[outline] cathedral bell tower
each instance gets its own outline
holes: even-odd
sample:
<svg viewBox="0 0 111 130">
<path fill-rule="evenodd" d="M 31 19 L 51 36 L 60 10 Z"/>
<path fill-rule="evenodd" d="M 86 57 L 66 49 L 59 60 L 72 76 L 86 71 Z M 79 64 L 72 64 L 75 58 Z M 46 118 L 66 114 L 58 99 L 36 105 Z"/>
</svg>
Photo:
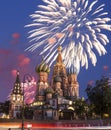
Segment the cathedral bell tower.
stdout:
<svg viewBox="0 0 111 130">
<path fill-rule="evenodd" d="M 58 48 L 58 55 L 56 60 L 56 64 L 54 66 L 53 77 L 52 81 L 53 87 L 57 87 L 53 89 L 57 90 L 57 88 L 60 89 L 61 93 L 60 95 L 66 96 L 66 92 L 65 94 L 66 90 L 65 92 L 66 87 L 65 82 L 64 83 L 65 79 L 67 79 L 66 69 L 65 65 L 62 60 L 62 54 L 61 50 L 62 52 L 62 48 L 60 45 Z"/>
<path fill-rule="evenodd" d="M 77 74 L 75 73 L 70 73 L 68 74 L 69 88 L 69 96 L 78 98 L 79 96 L 79 85 L 77 79 Z"/>
<path fill-rule="evenodd" d="M 62 60 L 62 54 L 61 56 L 62 47 L 60 45 L 58 48 L 58 55 L 56 61 L 56 65 L 55 63 L 54 68 L 53 77 L 57 77 L 55 76 L 58 75 L 58 74 L 62 76 L 63 74 L 66 75 L 66 69 L 64 64 Z"/>
<path fill-rule="evenodd" d="M 38 79 L 39 77 L 37 84 L 37 85 L 36 100 L 39 101 L 44 101 L 45 99 L 45 92 L 48 87 L 49 87 L 48 80 L 48 75 L 50 71 L 50 70 L 49 66 L 44 62 L 46 61 L 42 61 L 42 63 L 40 65 L 36 66 L 36 71 L 38 74 Z"/>
<path fill-rule="evenodd" d="M 21 86 L 21 84 L 19 76 L 19 71 L 17 71 L 16 81 L 15 81 L 13 89 L 10 96 L 10 118 L 20 118 L 21 114 L 21 111 L 23 103 L 23 94 Z"/>
</svg>

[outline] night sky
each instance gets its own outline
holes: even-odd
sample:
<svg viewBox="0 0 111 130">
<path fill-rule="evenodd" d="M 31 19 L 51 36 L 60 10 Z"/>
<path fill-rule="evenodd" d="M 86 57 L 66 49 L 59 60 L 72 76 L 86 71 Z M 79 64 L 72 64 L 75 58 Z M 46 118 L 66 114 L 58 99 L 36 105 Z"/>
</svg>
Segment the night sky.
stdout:
<svg viewBox="0 0 111 130">
<path fill-rule="evenodd" d="M 39 57 L 36 51 L 32 52 L 26 51 L 25 50 L 28 46 L 29 41 L 28 36 L 29 28 L 23 27 L 28 24 L 32 23 L 32 19 L 28 16 L 38 9 L 37 5 L 42 4 L 44 3 L 40 0 L 0 0 L 0 102 L 5 101 L 6 101 L 9 94 L 14 85 L 16 73 L 16 69 L 20 71 L 20 77 L 21 83 L 23 80 L 23 76 L 27 73 L 31 74 L 35 79 L 36 80 L 37 80 L 37 76 L 35 70 L 36 65 L 41 62 L 41 57 Z M 78 80 L 80 87 L 80 94 L 81 98 L 82 96 L 86 97 L 85 91 L 84 91 L 87 86 L 88 83 L 93 84 L 94 84 L 96 80 L 101 78 L 102 75 L 107 75 L 105 76 L 111 77 L 111 43 L 111 32 L 105 32 L 110 40 L 109 44 L 106 45 L 106 49 L 108 53 L 105 55 L 100 57 L 97 52 L 97 63 L 95 67 L 89 62 L 89 67 L 86 71 L 85 67 L 81 68 L 80 72 L 78 76 Z M 109 13 L 108 15 L 111 19 L 111 0 L 98 0 L 98 4 L 101 5 L 99 4 L 105 3 L 105 5 L 104 10 Z M 94 0 L 89 0 L 92 1 Z"/>
</svg>

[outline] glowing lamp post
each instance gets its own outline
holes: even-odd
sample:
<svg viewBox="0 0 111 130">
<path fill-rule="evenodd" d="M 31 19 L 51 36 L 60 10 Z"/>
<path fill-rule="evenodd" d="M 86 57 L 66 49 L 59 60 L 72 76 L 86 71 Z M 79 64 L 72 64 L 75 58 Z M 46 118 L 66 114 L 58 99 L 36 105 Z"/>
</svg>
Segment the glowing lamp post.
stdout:
<svg viewBox="0 0 111 130">
<path fill-rule="evenodd" d="M 27 80 L 28 83 L 31 82 L 32 78 L 33 77 L 29 74 L 25 74 L 23 78 L 23 101 L 22 112 L 22 130 L 24 130 L 24 105 L 25 97 L 24 92 L 25 94 L 24 90 L 24 86 L 26 85 L 24 85 L 26 82 Z"/>
</svg>

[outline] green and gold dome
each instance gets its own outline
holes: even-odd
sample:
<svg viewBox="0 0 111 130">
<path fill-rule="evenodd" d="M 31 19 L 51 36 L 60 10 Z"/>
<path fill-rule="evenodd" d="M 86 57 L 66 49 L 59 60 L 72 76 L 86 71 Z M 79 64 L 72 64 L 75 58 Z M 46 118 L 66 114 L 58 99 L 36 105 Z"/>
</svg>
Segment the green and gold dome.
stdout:
<svg viewBox="0 0 111 130">
<path fill-rule="evenodd" d="M 37 65 L 35 69 L 37 73 L 44 72 L 48 73 L 49 74 L 50 73 L 50 69 L 48 65 L 46 64 L 44 60 L 42 60 L 42 62 L 38 65 Z"/>
<path fill-rule="evenodd" d="M 53 95 L 54 91 L 51 87 L 48 87 L 45 91 L 46 95 L 48 93 L 52 93 Z"/>
</svg>

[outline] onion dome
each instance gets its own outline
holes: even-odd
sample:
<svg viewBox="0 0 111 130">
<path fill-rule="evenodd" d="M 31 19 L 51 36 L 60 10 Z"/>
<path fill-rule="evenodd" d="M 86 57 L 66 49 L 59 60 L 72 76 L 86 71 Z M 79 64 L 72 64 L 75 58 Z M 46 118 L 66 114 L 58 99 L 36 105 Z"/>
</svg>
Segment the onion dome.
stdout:
<svg viewBox="0 0 111 130">
<path fill-rule="evenodd" d="M 60 76 L 58 75 L 54 78 L 54 82 L 62 82 L 62 80 Z"/>
<path fill-rule="evenodd" d="M 48 87 L 45 91 L 46 95 L 48 93 L 52 93 L 53 95 L 54 91 L 51 87 Z"/>
<path fill-rule="evenodd" d="M 62 77 L 66 77 L 66 74 L 62 71 L 61 73 L 60 71 L 60 76 Z"/>
<path fill-rule="evenodd" d="M 50 69 L 48 65 L 43 61 L 42 62 L 42 63 L 37 66 L 36 67 L 36 71 L 37 73 L 44 72 L 49 73 L 50 71 Z"/>
</svg>

